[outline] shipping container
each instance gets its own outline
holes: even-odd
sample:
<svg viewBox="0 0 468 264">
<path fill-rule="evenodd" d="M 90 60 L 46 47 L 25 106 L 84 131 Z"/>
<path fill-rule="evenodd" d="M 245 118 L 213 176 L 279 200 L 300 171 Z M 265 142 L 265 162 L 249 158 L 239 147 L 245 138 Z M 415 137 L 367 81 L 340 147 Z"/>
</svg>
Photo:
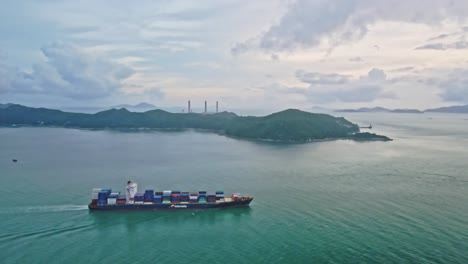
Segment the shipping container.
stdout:
<svg viewBox="0 0 468 264">
<path fill-rule="evenodd" d="M 103 189 L 99 188 L 93 188 L 92 191 L 92 200 L 97 200 L 98 198 L 98 196 L 99 192 Z"/>
<path fill-rule="evenodd" d="M 107 200 L 107 204 L 112 205 L 118 204 L 117 203 L 117 198 L 108 198 Z"/>
<path fill-rule="evenodd" d="M 136 201 L 141 202 L 139 201 L 143 202 L 144 198 L 144 193 L 136 193 L 134 197 L 135 202 L 138 202 Z"/>
<path fill-rule="evenodd" d="M 111 188 L 104 188 L 100 191 L 107 192 L 109 195 L 112 191 L 112 189 Z"/>
<path fill-rule="evenodd" d="M 216 200 L 220 200 L 218 201 L 224 200 L 224 191 L 216 191 Z"/>
</svg>

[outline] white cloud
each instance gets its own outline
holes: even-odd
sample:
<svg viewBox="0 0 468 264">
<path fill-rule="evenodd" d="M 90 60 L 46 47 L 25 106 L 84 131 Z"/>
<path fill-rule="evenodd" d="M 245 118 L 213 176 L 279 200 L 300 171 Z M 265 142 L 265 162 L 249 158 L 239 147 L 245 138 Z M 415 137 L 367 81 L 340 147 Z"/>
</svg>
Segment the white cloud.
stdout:
<svg viewBox="0 0 468 264">
<path fill-rule="evenodd" d="M 447 19 L 458 21 L 464 21 L 468 12 L 468 1 L 462 0 L 453 0 L 449 2 L 444 0 L 423 0 L 401 1 L 375 0 L 298 0 L 293 3 L 279 21 L 264 32 L 246 41 L 238 43 L 232 50 L 235 54 L 253 48 L 258 48 L 269 52 L 274 51 L 292 51 L 303 48 L 307 48 L 319 45 L 323 40 L 327 40 L 331 46 L 350 41 L 362 39 L 369 32 L 369 26 L 379 21 L 396 21 L 436 25 Z"/>
<path fill-rule="evenodd" d="M 250 104 L 261 108 L 306 107 L 313 103 L 321 103 L 330 108 L 343 108 L 373 104 L 393 108 L 417 107 L 430 108 L 440 104 L 447 104 L 454 99 L 465 100 L 463 75 L 451 73 L 453 69 L 467 69 L 465 42 L 468 36 L 468 2 L 460 0 L 344 0 L 202 1 L 159 1 L 141 0 L 137 6 L 127 1 L 49 1 L 33 2 L 7 1 L 0 10 L 2 18 L 0 47 L 8 56 L 7 60 L 0 57 L 0 90 L 2 100 L 47 106 L 64 97 L 63 104 L 90 105 L 107 105 L 145 101 L 160 105 L 184 105 L 188 98 L 198 102 L 224 100 L 223 105 L 242 107 Z M 434 45 L 442 50 L 414 49 L 426 45 Z M 271 83 L 277 83 L 279 87 L 259 90 L 252 87 L 267 87 Z M 43 45 L 56 40 L 62 40 L 68 44 Z M 249 51 L 248 56 L 239 55 Z"/>
<path fill-rule="evenodd" d="M 422 46 L 417 47 L 416 50 L 439 50 L 458 49 L 468 49 L 468 41 L 455 41 L 457 42 L 449 43 L 436 43 L 426 44 Z"/>
<path fill-rule="evenodd" d="M 306 72 L 302 70 L 298 70 L 300 71 L 296 71 L 296 76 L 300 81 L 313 85 L 318 84 L 327 85 L 331 85 L 344 84 L 349 82 L 350 80 L 350 76 L 343 75 L 334 73 L 328 74 L 319 73 L 315 72 Z"/>
<path fill-rule="evenodd" d="M 443 100 L 451 102 L 468 103 L 468 69 L 456 69 L 451 72 L 448 77 L 443 80 L 439 81 L 438 86 L 441 90 L 440 96 Z"/>
<path fill-rule="evenodd" d="M 363 58 L 362 58 L 358 56 L 357 57 L 353 57 L 349 59 L 349 61 L 354 62 L 363 62 L 364 61 Z"/>
<path fill-rule="evenodd" d="M 386 79 L 386 75 L 384 71 L 380 69 L 374 68 L 368 73 L 367 79 L 370 81 L 376 82 L 385 81 Z"/>
<path fill-rule="evenodd" d="M 8 90 L 3 92 L 16 93 L 39 93 L 47 95 L 56 95 L 76 99 L 86 99 L 108 97 L 119 90 L 123 86 L 122 82 L 134 73 L 132 69 L 124 65 L 113 62 L 109 60 L 84 53 L 79 47 L 64 43 L 57 42 L 50 45 L 44 46 L 41 50 L 45 58 L 44 62 L 33 65 L 32 71 L 17 71 L 14 78 L 7 80 L 1 78 L 3 82 L 8 82 Z"/>
<path fill-rule="evenodd" d="M 388 84 L 384 70 L 374 68 L 365 76 L 355 78 L 351 76 L 332 73 L 327 73 L 307 72 L 300 70 L 295 73 L 298 80 L 309 85 L 305 88 L 278 86 L 274 86 L 276 91 L 284 93 L 296 93 L 304 95 L 311 103 L 326 104 L 339 102 L 343 103 L 372 102 L 378 99 L 383 99 L 396 98 L 396 94 L 383 88 Z"/>
<path fill-rule="evenodd" d="M 305 94 L 312 103 L 318 103 L 320 104 L 337 102 L 352 103 L 361 102 L 372 102 L 378 99 L 385 98 L 394 98 L 395 96 L 391 93 L 385 93 L 382 87 L 377 85 L 364 85 L 347 88 L 342 88 L 326 91 L 318 91 L 314 89 L 309 89 Z"/>
</svg>

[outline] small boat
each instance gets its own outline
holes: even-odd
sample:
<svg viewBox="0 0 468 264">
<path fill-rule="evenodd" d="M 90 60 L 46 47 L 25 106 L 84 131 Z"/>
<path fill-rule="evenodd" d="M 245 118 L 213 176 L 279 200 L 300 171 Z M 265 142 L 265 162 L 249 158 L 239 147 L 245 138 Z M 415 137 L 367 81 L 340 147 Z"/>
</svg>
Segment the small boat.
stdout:
<svg viewBox="0 0 468 264">
<path fill-rule="evenodd" d="M 12 159 L 12 162 L 16 162 L 15 163 L 19 161 L 16 159 Z"/>
</svg>

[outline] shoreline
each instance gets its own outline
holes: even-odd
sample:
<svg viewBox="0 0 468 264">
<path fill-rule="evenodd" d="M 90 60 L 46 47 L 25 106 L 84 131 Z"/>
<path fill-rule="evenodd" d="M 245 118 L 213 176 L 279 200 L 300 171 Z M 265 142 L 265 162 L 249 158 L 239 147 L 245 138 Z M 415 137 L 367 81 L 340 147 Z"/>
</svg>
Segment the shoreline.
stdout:
<svg viewBox="0 0 468 264">
<path fill-rule="evenodd" d="M 137 132 L 140 131 L 152 131 L 175 132 L 179 132 L 188 131 L 192 130 L 198 132 L 202 132 L 215 134 L 235 139 L 255 142 L 268 143 L 295 144 L 302 144 L 311 143 L 332 141 L 339 140 L 348 140 L 360 142 L 372 142 L 379 141 L 383 142 L 394 141 L 390 138 L 386 139 L 382 138 L 359 138 L 347 137 L 327 138 L 304 140 L 277 140 L 273 139 L 253 138 L 249 138 L 236 136 L 227 134 L 223 131 L 206 129 L 194 128 L 151 128 L 147 127 L 131 128 L 127 127 L 115 128 L 106 127 L 98 128 L 74 127 L 75 126 L 60 126 L 38 125 L 21 124 L 9 125 L 0 124 L 0 128 L 18 128 L 22 127 L 33 128 L 57 128 L 72 129 L 94 131 L 120 131 L 125 130 Z"/>
</svg>

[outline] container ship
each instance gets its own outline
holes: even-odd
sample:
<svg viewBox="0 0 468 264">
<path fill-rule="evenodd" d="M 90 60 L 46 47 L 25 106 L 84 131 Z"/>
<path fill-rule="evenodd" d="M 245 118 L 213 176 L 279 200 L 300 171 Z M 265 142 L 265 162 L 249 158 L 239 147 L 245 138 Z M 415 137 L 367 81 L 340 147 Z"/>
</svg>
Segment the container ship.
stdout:
<svg viewBox="0 0 468 264">
<path fill-rule="evenodd" d="M 89 210 L 165 210 L 188 209 L 203 209 L 218 208 L 241 207 L 248 206 L 254 197 L 244 196 L 236 192 L 229 197 L 225 197 L 223 190 L 212 193 L 207 193 L 206 191 L 190 192 L 173 191 L 169 190 L 161 191 L 155 191 L 151 189 L 141 192 L 137 192 L 137 187 L 136 183 L 128 182 L 126 195 L 121 195 L 120 192 L 113 192 L 108 188 L 95 188 L 92 192 L 92 199 L 88 206 Z"/>
</svg>

